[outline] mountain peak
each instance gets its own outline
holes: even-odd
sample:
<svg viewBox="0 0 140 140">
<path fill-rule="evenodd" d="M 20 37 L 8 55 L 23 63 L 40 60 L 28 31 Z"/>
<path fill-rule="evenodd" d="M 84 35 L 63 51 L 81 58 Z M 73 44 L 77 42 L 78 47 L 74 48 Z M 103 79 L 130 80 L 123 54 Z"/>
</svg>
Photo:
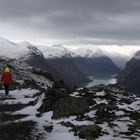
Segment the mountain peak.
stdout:
<svg viewBox="0 0 140 140">
<path fill-rule="evenodd" d="M 92 57 L 96 57 L 103 56 L 104 55 L 102 51 L 103 50 L 101 50 L 97 48 L 92 49 L 86 48 L 79 48 L 75 50 L 75 52 L 78 56 L 85 57 L 90 57 L 88 58 Z"/>
<path fill-rule="evenodd" d="M 20 46 L 32 46 L 34 45 L 27 41 L 23 41 L 18 43 Z"/>
<path fill-rule="evenodd" d="M 140 59 L 140 50 L 136 52 L 134 56 L 135 59 Z"/>
</svg>

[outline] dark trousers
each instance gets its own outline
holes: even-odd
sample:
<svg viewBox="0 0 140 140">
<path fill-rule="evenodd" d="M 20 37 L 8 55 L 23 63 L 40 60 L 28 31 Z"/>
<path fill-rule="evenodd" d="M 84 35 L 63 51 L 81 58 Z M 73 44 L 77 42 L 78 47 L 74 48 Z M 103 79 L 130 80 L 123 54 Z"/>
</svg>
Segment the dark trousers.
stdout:
<svg viewBox="0 0 140 140">
<path fill-rule="evenodd" d="M 9 85 L 4 85 L 5 93 L 7 96 L 9 93 Z"/>
</svg>

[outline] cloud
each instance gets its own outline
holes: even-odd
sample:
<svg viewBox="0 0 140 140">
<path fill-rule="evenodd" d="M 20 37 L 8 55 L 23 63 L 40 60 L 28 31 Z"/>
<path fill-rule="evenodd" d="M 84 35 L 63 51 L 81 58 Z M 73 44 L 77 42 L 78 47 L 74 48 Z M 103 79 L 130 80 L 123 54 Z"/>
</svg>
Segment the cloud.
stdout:
<svg viewBox="0 0 140 140">
<path fill-rule="evenodd" d="M 8 30 L 11 34 L 15 34 L 15 39 L 18 32 L 17 39 L 19 36 L 20 29 L 21 31 L 20 39 L 21 38 L 27 35 L 30 39 L 38 38 L 39 39 L 43 38 L 50 39 L 63 40 L 66 42 L 79 42 L 87 44 L 91 43 L 96 44 L 100 43 L 102 44 L 106 43 L 117 44 L 140 44 L 140 27 L 139 29 L 140 21 L 140 1 L 136 0 L 75 0 L 0 0 L 0 23 L 7 23 L 2 27 L 7 33 L 7 26 L 13 26 L 14 30 Z"/>
</svg>

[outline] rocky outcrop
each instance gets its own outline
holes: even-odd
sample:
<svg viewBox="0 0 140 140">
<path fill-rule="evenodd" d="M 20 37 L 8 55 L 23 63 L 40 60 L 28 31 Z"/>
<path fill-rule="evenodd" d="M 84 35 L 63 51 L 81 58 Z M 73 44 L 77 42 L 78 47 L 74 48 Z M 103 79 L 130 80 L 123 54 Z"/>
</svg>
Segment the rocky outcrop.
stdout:
<svg viewBox="0 0 140 140">
<path fill-rule="evenodd" d="M 83 139 L 90 140 L 97 138 L 98 138 L 101 133 L 101 130 L 102 128 L 96 125 L 85 125 L 78 127 L 72 130 L 76 133 L 74 134 L 77 135 L 81 138 Z"/>
<path fill-rule="evenodd" d="M 136 139 L 140 136 L 139 133 L 140 129 L 139 125 L 140 111 L 139 106 L 140 102 L 140 98 L 136 97 L 136 95 L 129 92 L 124 88 L 121 88 L 115 85 L 100 85 L 89 88 L 84 87 L 73 92 L 68 91 L 65 87 L 58 82 L 54 84 L 56 86 L 53 86 L 46 91 L 46 96 L 43 103 L 41 110 L 44 112 L 48 111 L 52 111 L 52 119 L 58 119 L 61 125 L 68 127 L 70 131 L 74 132 L 74 135 L 78 136 L 81 138 L 88 140 L 93 140 L 99 137 L 103 138 L 109 135 L 112 139 L 115 138 L 121 139 L 126 138 L 131 139 L 132 137 Z M 70 116 L 74 116 L 72 120 Z M 64 121 L 61 121 L 64 117 Z"/>
<path fill-rule="evenodd" d="M 48 89 L 45 94 L 45 98 L 42 105 L 39 109 L 39 111 L 43 112 L 47 112 L 53 110 L 53 119 L 57 119 L 63 117 L 67 117 L 75 115 L 81 115 L 85 113 L 88 109 L 89 108 L 89 104 L 88 99 L 72 97 L 69 94 L 68 88 L 66 86 L 63 81 L 58 81 L 53 84 L 52 88 L 48 87 Z"/>
<path fill-rule="evenodd" d="M 96 116 L 103 117 L 112 117 L 116 114 L 113 113 L 115 112 L 110 112 L 114 110 L 115 111 L 117 108 L 118 110 L 118 107 L 113 105 L 102 103 L 100 104 L 99 104 L 95 107 L 97 108 L 96 115 Z"/>
<path fill-rule="evenodd" d="M 57 100 L 62 99 L 60 98 L 64 98 L 68 96 L 69 96 L 67 91 L 65 90 L 67 89 L 61 88 L 57 89 L 53 88 L 48 88 L 48 89 L 45 94 L 45 99 L 44 97 L 43 103 L 39 109 L 38 110 L 42 112 L 47 112 L 53 110 Z"/>
<path fill-rule="evenodd" d="M 72 97 L 68 96 L 70 97 L 61 98 L 63 99 L 57 100 L 57 101 L 54 107 L 53 112 L 53 119 L 56 119 L 64 117 L 75 116 L 84 114 L 87 110 L 88 112 L 89 107 L 89 104 L 85 99 Z"/>
</svg>

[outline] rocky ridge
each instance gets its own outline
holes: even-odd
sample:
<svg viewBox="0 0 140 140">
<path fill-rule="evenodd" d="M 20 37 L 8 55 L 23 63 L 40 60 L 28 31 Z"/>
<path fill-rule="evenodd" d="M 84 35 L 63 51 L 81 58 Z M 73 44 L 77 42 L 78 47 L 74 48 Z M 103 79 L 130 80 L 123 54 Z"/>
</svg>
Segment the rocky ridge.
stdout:
<svg viewBox="0 0 140 140">
<path fill-rule="evenodd" d="M 126 65 L 125 69 L 120 72 L 117 76 L 118 81 L 118 85 L 124 86 L 125 87 L 130 91 L 135 93 L 139 95 L 140 89 L 140 83 L 139 85 L 140 77 L 140 73 L 139 75 L 140 67 L 140 51 L 136 52 L 131 60 L 130 59 Z"/>
<path fill-rule="evenodd" d="M 44 100 L 42 105 L 39 110 L 43 113 L 48 111 L 52 111 L 52 123 L 55 119 L 59 120 L 56 122 L 68 128 L 69 131 L 74 133 L 75 136 L 79 136 L 80 138 L 89 140 L 94 139 L 99 139 L 105 138 L 117 140 L 120 139 L 138 139 L 140 136 L 140 126 L 139 128 L 140 120 L 140 98 L 136 97 L 134 94 L 127 92 L 127 90 L 123 88 L 117 87 L 113 85 L 107 85 L 109 86 L 102 85 L 98 85 L 100 86 L 96 86 L 89 88 L 85 88 L 79 89 L 72 93 L 67 91 L 65 88 L 51 88 L 46 91 Z"/>
</svg>

